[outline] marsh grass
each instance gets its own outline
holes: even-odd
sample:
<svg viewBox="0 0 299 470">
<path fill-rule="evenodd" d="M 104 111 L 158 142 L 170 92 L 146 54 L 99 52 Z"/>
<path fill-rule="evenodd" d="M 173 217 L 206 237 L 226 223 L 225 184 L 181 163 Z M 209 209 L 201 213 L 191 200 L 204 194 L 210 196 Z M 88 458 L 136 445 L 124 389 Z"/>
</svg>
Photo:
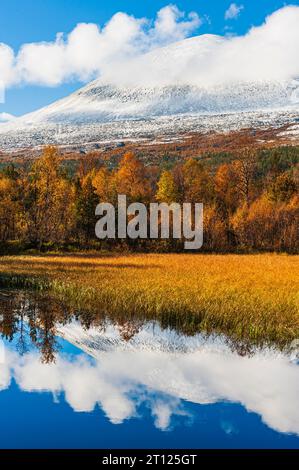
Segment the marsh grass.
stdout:
<svg viewBox="0 0 299 470">
<path fill-rule="evenodd" d="M 4 287 L 32 288 L 49 292 L 75 309 L 88 311 L 94 314 L 124 319 L 158 319 L 163 326 L 172 326 L 188 334 L 193 334 L 200 331 L 210 333 L 224 333 L 233 339 L 250 341 L 255 344 L 264 343 L 273 343 L 283 346 L 299 336 L 299 314 L 298 310 L 299 292 L 299 256 L 267 254 L 253 255 L 175 255 L 171 254 L 157 255 L 101 256 L 97 254 L 56 255 L 5 257 L 0 259 L 0 284 Z"/>
</svg>

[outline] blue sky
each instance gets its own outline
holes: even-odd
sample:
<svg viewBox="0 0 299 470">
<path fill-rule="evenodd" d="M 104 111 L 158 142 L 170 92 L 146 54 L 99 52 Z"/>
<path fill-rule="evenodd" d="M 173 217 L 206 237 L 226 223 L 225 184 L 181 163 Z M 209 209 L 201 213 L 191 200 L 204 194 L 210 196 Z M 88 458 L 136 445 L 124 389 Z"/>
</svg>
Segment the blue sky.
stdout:
<svg viewBox="0 0 299 470">
<path fill-rule="evenodd" d="M 233 2 L 229 0 L 218 0 L 214 1 L 202 0 L 181 0 L 171 2 L 158 0 L 136 1 L 129 0 L 125 1 L 115 0 L 106 1 L 95 0 L 1 0 L 0 29 L 0 42 L 10 46 L 16 54 L 20 47 L 26 43 L 46 41 L 54 41 L 58 32 L 70 33 L 78 23 L 89 22 L 104 26 L 116 12 L 122 11 L 139 18 L 155 18 L 157 11 L 171 3 L 176 4 L 179 9 L 187 12 L 196 11 L 203 20 L 203 24 L 197 29 L 193 31 L 191 35 L 210 33 L 223 35 L 228 33 L 240 35 L 246 33 L 251 26 L 263 24 L 265 17 L 286 4 L 299 5 L 299 0 L 290 2 L 275 0 L 236 0 L 235 4 L 244 6 L 238 18 L 225 20 L 225 12 Z M 78 88 L 83 83 L 78 79 L 64 82 L 54 86 L 20 84 L 7 88 L 5 104 L 0 104 L 0 113 L 6 112 L 18 115 L 31 111 L 48 104 Z"/>
</svg>

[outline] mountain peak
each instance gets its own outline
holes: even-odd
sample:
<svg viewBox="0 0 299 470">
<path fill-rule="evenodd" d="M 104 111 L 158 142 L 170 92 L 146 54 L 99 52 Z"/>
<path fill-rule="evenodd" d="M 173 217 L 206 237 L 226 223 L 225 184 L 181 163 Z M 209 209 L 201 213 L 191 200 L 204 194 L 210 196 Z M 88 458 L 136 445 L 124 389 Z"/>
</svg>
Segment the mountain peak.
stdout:
<svg viewBox="0 0 299 470">
<path fill-rule="evenodd" d="M 47 144 L 70 144 L 141 138 L 158 135 L 211 130 L 227 130 L 253 126 L 258 122 L 262 125 L 277 125 L 294 122 L 294 116 L 298 116 L 299 100 L 299 80 L 259 80 L 211 82 L 204 81 L 205 71 L 202 65 L 213 59 L 214 50 L 222 46 L 227 39 L 212 35 L 203 35 L 184 40 L 152 51 L 129 61 L 120 66 L 118 73 L 110 77 L 106 74 L 67 97 L 37 111 L 5 124 L 0 124 L 0 147 L 5 148 L 28 147 Z M 197 70 L 197 74 L 193 77 L 189 70 Z"/>
</svg>

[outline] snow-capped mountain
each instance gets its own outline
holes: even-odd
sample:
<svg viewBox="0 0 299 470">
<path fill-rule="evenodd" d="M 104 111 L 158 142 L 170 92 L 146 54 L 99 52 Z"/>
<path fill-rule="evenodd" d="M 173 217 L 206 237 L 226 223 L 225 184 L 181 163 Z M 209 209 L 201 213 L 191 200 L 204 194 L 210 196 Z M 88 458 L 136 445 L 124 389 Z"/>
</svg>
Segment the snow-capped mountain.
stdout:
<svg viewBox="0 0 299 470">
<path fill-rule="evenodd" d="M 70 324 L 58 327 L 57 332 L 58 335 L 85 352 L 94 357 L 113 351 L 149 351 L 173 353 L 190 353 L 208 346 L 217 350 L 229 349 L 224 337 L 219 336 L 207 338 L 200 334 L 189 337 L 182 334 L 170 328 L 162 329 L 158 322 L 150 322 L 133 325 L 132 321 L 122 325 L 109 322 L 101 329 L 94 327 L 84 330 L 78 321 L 74 321 Z"/>
<path fill-rule="evenodd" d="M 287 123 L 295 123 L 299 114 L 299 80 L 208 83 L 198 82 L 184 74 L 190 63 L 198 61 L 200 57 L 207 55 L 214 45 L 221 40 L 218 36 L 205 35 L 189 39 L 153 51 L 132 62 L 123 65 L 121 77 L 103 77 L 94 81 L 71 95 L 42 109 L 0 126 L 0 147 L 5 149 L 34 146 L 52 143 L 64 145 L 129 139 L 130 140 L 194 131 L 226 130 L 269 125 L 277 126 Z M 171 72 L 173 63 L 179 63 L 182 72 L 180 76 Z M 134 81 L 134 75 L 144 75 L 144 82 L 142 86 Z M 159 71 L 162 78 L 159 84 Z M 146 75 L 150 76 L 147 81 Z"/>
<path fill-rule="evenodd" d="M 299 80 L 286 83 L 242 83 L 237 85 L 215 86 L 206 88 L 187 85 L 169 85 L 161 87 L 144 88 L 140 87 L 128 87 L 122 88 L 118 86 L 105 84 L 101 80 L 97 80 L 66 98 L 36 112 L 27 115 L 20 120 L 29 124 L 50 123 L 72 124 L 101 123 L 123 120 L 136 120 L 184 114 L 219 114 L 231 112 L 250 111 L 273 109 L 284 107 L 292 108 L 297 104 L 299 109 Z M 298 102 L 295 101 L 298 93 Z"/>
</svg>

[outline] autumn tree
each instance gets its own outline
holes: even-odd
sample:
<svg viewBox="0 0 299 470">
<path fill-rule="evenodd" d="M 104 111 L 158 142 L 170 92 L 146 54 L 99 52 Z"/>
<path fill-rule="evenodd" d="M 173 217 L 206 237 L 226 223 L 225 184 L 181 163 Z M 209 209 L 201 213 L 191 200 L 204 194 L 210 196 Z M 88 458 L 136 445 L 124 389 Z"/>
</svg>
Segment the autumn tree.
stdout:
<svg viewBox="0 0 299 470">
<path fill-rule="evenodd" d="M 97 171 L 93 173 L 92 178 L 92 184 L 94 188 L 95 193 L 98 197 L 101 202 L 116 202 L 116 194 L 115 179 L 111 173 L 106 167 L 102 167 Z"/>
<path fill-rule="evenodd" d="M 294 195 L 298 192 L 297 184 L 294 178 L 288 173 L 283 173 L 274 179 L 271 184 L 268 190 L 268 195 L 271 200 L 277 202 L 289 202 Z"/>
<path fill-rule="evenodd" d="M 73 222 L 74 198 L 74 189 L 72 184 L 61 175 L 60 162 L 60 157 L 57 150 L 53 147 L 47 147 L 40 158 L 34 162 L 26 182 L 24 205 L 27 219 L 28 235 L 30 241 L 36 243 L 40 246 L 44 243 L 50 242 L 55 243 L 62 243 L 68 238 Z"/>
<path fill-rule="evenodd" d="M 156 195 L 157 201 L 166 203 L 170 204 L 179 200 L 179 194 L 178 189 L 175 182 L 174 177 L 172 171 L 164 170 L 161 175 L 157 185 L 158 189 Z"/>
<path fill-rule="evenodd" d="M 87 153 L 83 153 L 81 158 L 80 161 L 78 169 L 78 175 L 80 179 L 82 179 L 92 172 L 97 170 L 97 169 L 99 165 L 99 157 L 98 153 L 94 152 L 89 152 Z"/>
<path fill-rule="evenodd" d="M 247 249 L 250 248 L 262 250 L 270 250 L 295 252 L 299 245 L 299 200 L 296 196 L 288 203 L 276 203 L 263 194 L 260 198 L 256 199 L 249 207 L 245 204 L 239 208 L 232 218 L 232 224 L 240 245 Z"/>
<path fill-rule="evenodd" d="M 235 212 L 239 205 L 240 201 L 240 195 L 237 186 L 237 176 L 232 164 L 223 164 L 218 169 L 214 178 L 215 188 L 215 204 L 213 209 L 214 213 L 211 221 L 219 227 L 221 226 L 221 231 L 223 239 L 222 243 L 227 247 L 235 244 L 235 239 L 230 222 L 230 216 Z M 215 233 L 214 238 L 217 237 Z"/>
<path fill-rule="evenodd" d="M 256 154 L 251 150 L 246 148 L 239 152 L 239 158 L 233 162 L 232 166 L 235 173 L 236 188 L 245 203 L 248 205 L 252 199 L 253 194 L 256 166 Z"/>
<path fill-rule="evenodd" d="M 240 195 L 237 186 L 237 176 L 236 172 L 234 168 L 231 164 L 224 164 L 219 166 L 214 179 L 215 183 L 215 190 L 218 203 L 218 206 L 221 206 L 223 211 L 227 213 L 233 213 L 237 208 L 239 204 L 240 199 Z"/>
<path fill-rule="evenodd" d="M 197 160 L 193 159 L 188 159 L 183 167 L 184 200 L 184 201 L 194 203 L 203 203 L 207 204 L 212 202 L 214 198 L 214 187 L 212 179 L 209 173 L 203 165 L 202 163 Z"/>
<path fill-rule="evenodd" d="M 229 242 L 227 222 L 220 216 L 216 205 L 212 205 L 204 208 L 204 248 L 208 251 L 225 252 L 229 250 L 230 246 Z"/>
<path fill-rule="evenodd" d="M 84 239 L 85 243 L 89 240 L 95 238 L 95 226 L 96 222 L 95 213 L 96 207 L 99 202 L 99 196 L 96 194 L 93 182 L 94 173 L 93 172 L 84 177 L 82 181 L 78 180 L 77 179 L 76 188 L 75 217 L 76 221 L 76 235 L 80 237 L 81 235 Z"/>
<path fill-rule="evenodd" d="M 22 219 L 21 200 L 21 188 L 18 179 L 18 175 L 13 166 L 10 166 L 4 170 L 0 176 L 0 241 L 4 242 L 21 238 Z"/>
<path fill-rule="evenodd" d="M 114 176 L 114 182 L 117 193 L 118 194 L 126 195 L 131 202 L 138 201 L 142 201 L 146 202 L 150 197 L 151 190 L 149 182 L 147 178 L 146 170 L 142 162 L 137 159 L 133 153 L 129 152 L 124 155 L 124 156 L 120 162 L 119 167 Z"/>
</svg>

